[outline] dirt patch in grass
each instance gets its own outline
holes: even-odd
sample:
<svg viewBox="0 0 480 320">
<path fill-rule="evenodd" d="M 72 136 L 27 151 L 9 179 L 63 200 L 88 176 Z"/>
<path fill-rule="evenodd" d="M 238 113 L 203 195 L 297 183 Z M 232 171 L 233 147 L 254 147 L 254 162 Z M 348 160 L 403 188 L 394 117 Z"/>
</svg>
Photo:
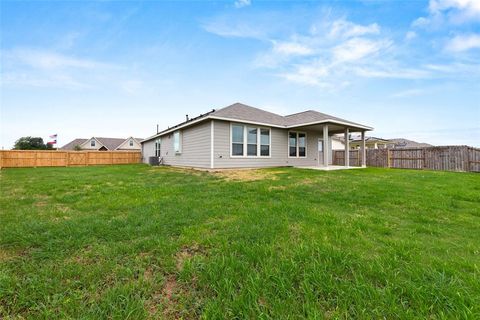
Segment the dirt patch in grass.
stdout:
<svg viewBox="0 0 480 320">
<path fill-rule="evenodd" d="M 6 262 L 13 259 L 23 255 L 25 254 L 25 252 L 19 251 L 10 250 L 5 248 L 0 248 L 0 262 Z"/>
<path fill-rule="evenodd" d="M 287 186 L 279 185 L 281 186 L 271 186 L 267 189 L 270 191 L 286 190 L 287 188 Z"/>
<path fill-rule="evenodd" d="M 283 173 L 280 171 L 275 171 L 260 169 L 244 169 L 240 170 L 227 170 L 213 171 L 212 174 L 227 181 L 247 181 L 270 180 L 279 180 L 278 174 Z"/>
<path fill-rule="evenodd" d="M 206 251 L 204 247 L 198 245 L 198 244 L 194 243 L 193 245 L 181 247 L 183 248 L 176 254 L 175 259 L 176 263 L 176 267 L 178 271 L 182 271 L 184 266 L 184 263 L 188 260 L 192 258 L 196 255 L 205 255 Z"/>
<path fill-rule="evenodd" d="M 188 289 L 183 285 L 177 281 L 177 273 L 183 270 L 185 262 L 197 255 L 205 255 L 206 248 L 195 243 L 191 245 L 184 246 L 176 253 L 175 258 L 176 273 L 166 274 L 162 288 L 160 290 L 154 291 L 150 298 L 145 302 L 145 307 L 151 318 L 155 318 L 159 316 L 159 306 L 162 305 L 161 316 L 162 319 L 178 319 L 183 318 L 182 311 L 179 307 L 179 301 L 180 296 L 186 297 L 191 296 L 194 285 L 189 285 Z M 154 276 L 154 271 L 149 266 L 144 273 L 144 279 L 147 281 L 151 281 Z M 192 282 L 196 282 L 194 278 Z"/>
<path fill-rule="evenodd" d="M 162 289 L 154 292 L 151 297 L 151 298 L 146 301 L 145 307 L 149 314 L 151 319 L 157 318 L 159 315 L 160 317 L 158 307 L 161 305 L 165 306 L 163 307 L 161 319 L 180 319 L 179 311 L 175 309 L 176 303 L 176 296 L 178 289 L 178 284 L 176 278 L 172 275 L 168 275 L 165 279 Z"/>
</svg>

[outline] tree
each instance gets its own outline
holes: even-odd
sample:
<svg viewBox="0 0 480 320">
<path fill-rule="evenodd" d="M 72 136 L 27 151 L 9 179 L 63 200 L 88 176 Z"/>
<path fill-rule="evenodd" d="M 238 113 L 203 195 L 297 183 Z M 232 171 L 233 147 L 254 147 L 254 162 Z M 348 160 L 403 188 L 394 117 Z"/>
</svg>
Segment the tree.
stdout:
<svg viewBox="0 0 480 320">
<path fill-rule="evenodd" d="M 80 145 L 75 145 L 74 148 L 75 151 L 81 151 L 82 149 Z"/>
<path fill-rule="evenodd" d="M 52 149 L 52 145 L 46 145 L 41 137 L 34 137 L 29 136 L 25 137 L 21 137 L 16 141 L 13 149 L 16 150 L 39 150 Z"/>
</svg>

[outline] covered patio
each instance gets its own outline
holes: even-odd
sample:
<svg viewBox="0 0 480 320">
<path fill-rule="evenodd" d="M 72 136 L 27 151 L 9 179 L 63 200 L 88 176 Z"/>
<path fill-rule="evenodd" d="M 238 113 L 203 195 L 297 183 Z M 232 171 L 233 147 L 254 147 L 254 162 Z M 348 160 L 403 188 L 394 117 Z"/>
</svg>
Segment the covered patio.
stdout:
<svg viewBox="0 0 480 320">
<path fill-rule="evenodd" d="M 311 132 L 316 132 L 320 138 L 318 138 L 317 157 L 317 166 L 298 166 L 304 168 L 308 168 L 320 170 L 338 170 L 345 169 L 366 168 L 366 145 L 365 132 L 373 129 L 359 124 L 347 123 L 343 124 L 338 121 L 334 122 L 316 123 L 296 127 L 292 127 L 292 130 L 306 131 Z M 332 147 L 332 135 L 343 134 L 344 144 L 345 158 L 343 166 L 333 165 L 333 161 L 332 156 L 333 152 Z M 349 138 L 351 133 L 360 133 L 360 166 L 350 166 L 350 142 Z M 328 140 L 324 138 L 328 136 Z"/>
</svg>

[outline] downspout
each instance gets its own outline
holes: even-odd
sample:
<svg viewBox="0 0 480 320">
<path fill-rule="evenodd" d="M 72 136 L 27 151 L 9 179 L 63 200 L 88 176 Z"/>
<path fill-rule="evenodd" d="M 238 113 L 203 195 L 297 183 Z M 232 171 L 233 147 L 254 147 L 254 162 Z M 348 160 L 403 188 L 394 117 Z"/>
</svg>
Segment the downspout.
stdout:
<svg viewBox="0 0 480 320">
<path fill-rule="evenodd" d="M 213 169 L 214 167 L 214 120 L 211 120 L 211 139 L 210 144 L 211 142 L 210 155 L 210 168 Z"/>
</svg>

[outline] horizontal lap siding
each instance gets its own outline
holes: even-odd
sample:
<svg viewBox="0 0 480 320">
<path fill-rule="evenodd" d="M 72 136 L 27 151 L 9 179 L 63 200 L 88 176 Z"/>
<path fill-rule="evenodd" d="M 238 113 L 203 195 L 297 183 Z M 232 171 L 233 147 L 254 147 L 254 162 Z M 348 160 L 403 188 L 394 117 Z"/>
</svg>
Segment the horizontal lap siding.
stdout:
<svg viewBox="0 0 480 320">
<path fill-rule="evenodd" d="M 259 167 L 292 166 L 292 165 L 303 166 L 310 166 L 317 165 L 318 146 L 317 142 L 319 137 L 317 133 L 307 132 L 307 158 L 288 158 L 288 129 L 271 128 L 271 157 L 260 157 L 256 158 L 238 157 L 230 157 L 230 122 L 215 120 L 214 125 L 214 168 Z"/>
<path fill-rule="evenodd" d="M 175 154 L 173 147 L 173 133 L 162 136 L 161 151 L 161 155 L 166 165 L 179 166 L 195 167 L 210 168 L 210 138 L 211 122 L 207 121 L 181 130 L 181 137 L 182 141 L 181 145 L 181 154 Z"/>
<path fill-rule="evenodd" d="M 152 139 L 154 140 L 145 141 L 147 142 L 142 143 L 142 161 L 145 163 L 149 163 L 149 157 L 151 157 L 155 156 L 155 143 L 156 139 Z"/>
</svg>

